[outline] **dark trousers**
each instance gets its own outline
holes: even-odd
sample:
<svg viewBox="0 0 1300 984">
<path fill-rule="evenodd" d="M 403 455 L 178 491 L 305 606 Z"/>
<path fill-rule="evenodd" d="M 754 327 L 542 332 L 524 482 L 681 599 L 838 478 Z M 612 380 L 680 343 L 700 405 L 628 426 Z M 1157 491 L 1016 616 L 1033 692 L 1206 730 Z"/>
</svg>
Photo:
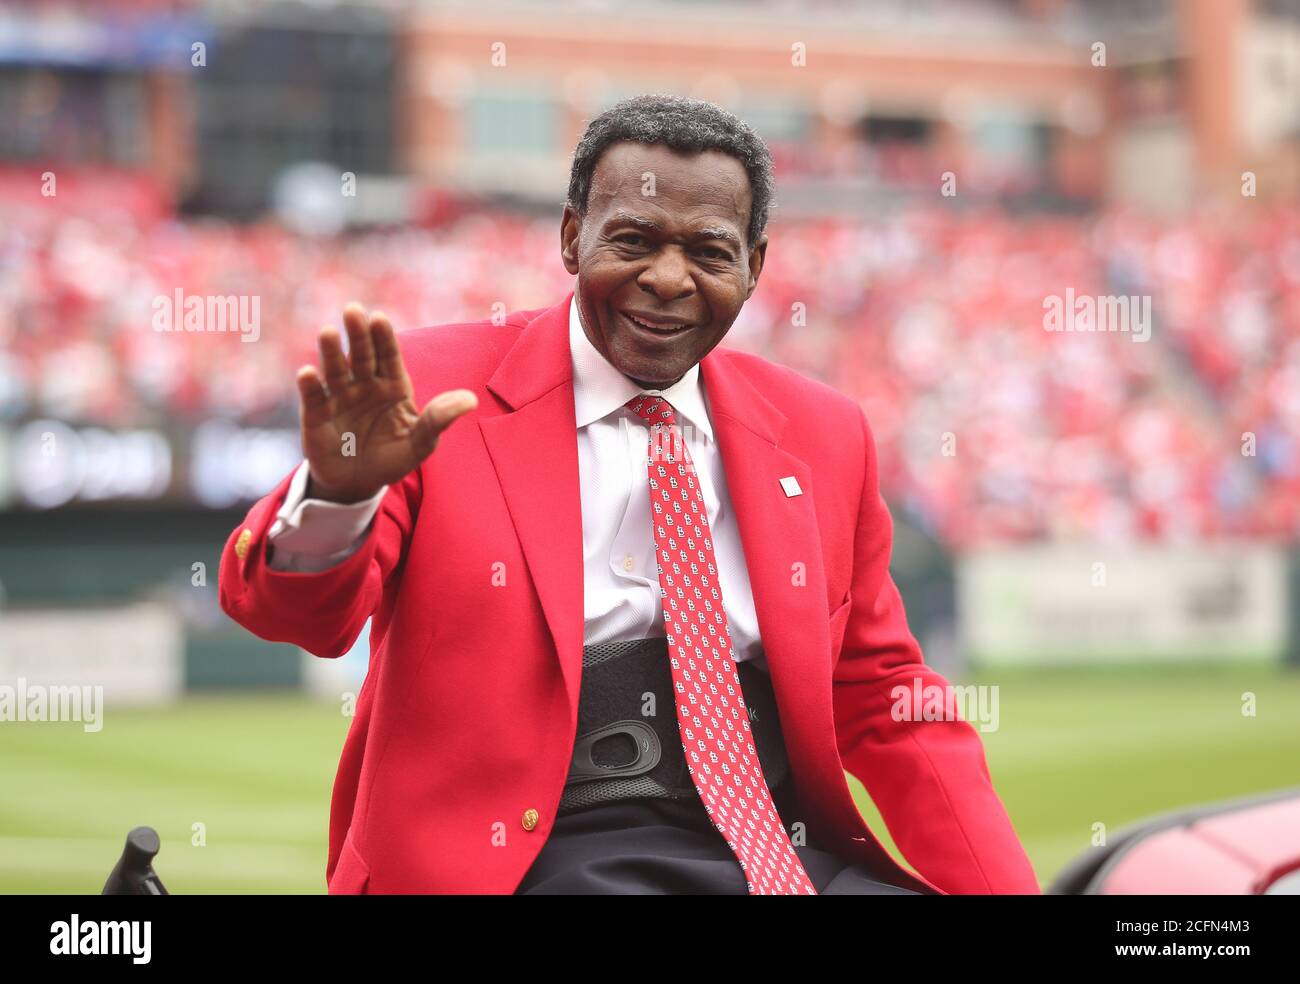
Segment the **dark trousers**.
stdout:
<svg viewBox="0 0 1300 984">
<path fill-rule="evenodd" d="M 515 894 L 747 894 L 745 878 L 737 860 L 697 799 L 642 799 L 604 804 L 559 817 L 551 836 Z M 919 893 L 875 880 L 863 866 L 850 864 L 815 846 L 795 846 L 796 853 L 820 895 L 914 895 Z"/>
<path fill-rule="evenodd" d="M 689 778 L 675 714 L 675 700 L 666 639 L 658 638 L 585 646 L 577 734 L 594 735 L 613 722 L 653 720 L 664 754 L 662 761 L 643 777 L 654 776 L 660 792 L 676 790 L 676 799 L 647 795 L 636 783 L 596 796 L 567 794 L 550 837 L 515 894 L 748 894 L 744 873 L 721 833 L 714 827 Z M 774 806 L 786 827 L 799 815 L 770 677 L 750 664 L 742 664 L 736 669 L 750 713 L 762 772 L 775 783 L 771 790 Z M 819 894 L 920 894 L 873 879 L 863 866 L 849 864 L 822 848 L 808 831 L 807 845 L 794 848 Z M 653 692 L 672 715 L 662 720 L 642 717 L 644 693 Z M 626 765 L 627 757 L 602 760 L 600 766 Z M 595 766 L 597 750 L 583 752 Z"/>
</svg>

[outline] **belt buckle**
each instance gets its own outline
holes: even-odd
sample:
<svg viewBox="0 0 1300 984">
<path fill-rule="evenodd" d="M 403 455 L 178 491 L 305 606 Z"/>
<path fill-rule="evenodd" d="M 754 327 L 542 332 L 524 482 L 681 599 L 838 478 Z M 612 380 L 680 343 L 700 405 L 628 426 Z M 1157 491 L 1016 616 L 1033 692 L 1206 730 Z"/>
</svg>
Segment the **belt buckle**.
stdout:
<svg viewBox="0 0 1300 984">
<path fill-rule="evenodd" d="M 629 719 L 615 722 L 579 737 L 575 741 L 566 786 L 598 779 L 632 777 L 641 775 L 654 769 L 662 757 L 662 746 L 654 729 L 642 721 Z M 619 766 L 602 766 L 595 763 L 592 753 L 596 744 L 601 740 L 624 733 L 632 738 L 637 749 L 637 756 L 632 762 Z"/>
</svg>

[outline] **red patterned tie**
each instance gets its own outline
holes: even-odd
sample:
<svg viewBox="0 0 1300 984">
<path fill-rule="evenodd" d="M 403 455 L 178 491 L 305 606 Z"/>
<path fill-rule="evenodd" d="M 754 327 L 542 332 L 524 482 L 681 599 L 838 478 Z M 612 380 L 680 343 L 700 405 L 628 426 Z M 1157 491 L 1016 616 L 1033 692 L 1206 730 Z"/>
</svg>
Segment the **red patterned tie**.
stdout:
<svg viewBox="0 0 1300 984">
<path fill-rule="evenodd" d="M 702 491 L 671 404 L 663 398 L 641 393 L 624 405 L 651 425 L 647 467 L 660 590 L 682 741 L 689 772 L 709 816 L 741 864 L 750 894 L 817 894 L 779 818 L 758 759 L 735 664 Z"/>
</svg>

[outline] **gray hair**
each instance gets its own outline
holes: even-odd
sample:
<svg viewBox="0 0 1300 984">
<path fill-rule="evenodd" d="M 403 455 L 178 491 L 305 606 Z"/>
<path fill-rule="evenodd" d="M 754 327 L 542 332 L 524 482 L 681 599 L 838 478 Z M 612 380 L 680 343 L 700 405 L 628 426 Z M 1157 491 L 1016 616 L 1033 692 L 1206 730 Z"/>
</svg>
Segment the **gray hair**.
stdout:
<svg viewBox="0 0 1300 984">
<path fill-rule="evenodd" d="M 624 141 L 663 146 L 678 152 L 695 153 L 714 150 L 730 155 L 743 165 L 748 176 L 751 192 L 751 206 L 746 243 L 751 250 L 757 244 L 766 227 L 774 189 L 773 165 L 770 152 L 762 139 L 743 121 L 712 103 L 700 100 L 666 95 L 641 95 L 620 102 L 593 119 L 587 127 L 574 152 L 567 203 L 579 216 L 586 217 L 593 173 L 599 159 L 609 146 Z"/>
</svg>

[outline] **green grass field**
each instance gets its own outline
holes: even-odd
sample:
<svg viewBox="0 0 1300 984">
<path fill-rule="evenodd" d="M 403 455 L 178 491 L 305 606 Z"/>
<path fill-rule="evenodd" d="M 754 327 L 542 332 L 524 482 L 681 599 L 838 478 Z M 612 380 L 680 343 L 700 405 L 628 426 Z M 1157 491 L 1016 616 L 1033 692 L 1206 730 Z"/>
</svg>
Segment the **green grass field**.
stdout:
<svg viewBox="0 0 1300 984">
<path fill-rule="evenodd" d="M 158 829 L 164 845 L 155 867 L 173 893 L 323 893 L 329 792 L 348 721 L 336 707 L 293 695 L 192 697 L 169 709 L 110 713 L 100 733 L 87 735 L 79 724 L 0 723 L 0 893 L 99 893 L 129 828 L 145 823 Z M 1255 670 L 1095 672 L 986 679 L 1000 686 L 1000 729 L 984 736 L 992 776 L 1044 885 L 1074 856 L 1088 847 L 1092 824 L 1103 821 L 1112 832 L 1139 818 L 1182 806 L 1300 785 L 1300 674 Z M 861 787 L 853 783 L 873 829 L 893 847 Z M 1244 691 L 1257 694 L 1257 716 L 1242 716 Z M 195 824 L 202 824 L 205 845 L 196 844 Z"/>
</svg>

